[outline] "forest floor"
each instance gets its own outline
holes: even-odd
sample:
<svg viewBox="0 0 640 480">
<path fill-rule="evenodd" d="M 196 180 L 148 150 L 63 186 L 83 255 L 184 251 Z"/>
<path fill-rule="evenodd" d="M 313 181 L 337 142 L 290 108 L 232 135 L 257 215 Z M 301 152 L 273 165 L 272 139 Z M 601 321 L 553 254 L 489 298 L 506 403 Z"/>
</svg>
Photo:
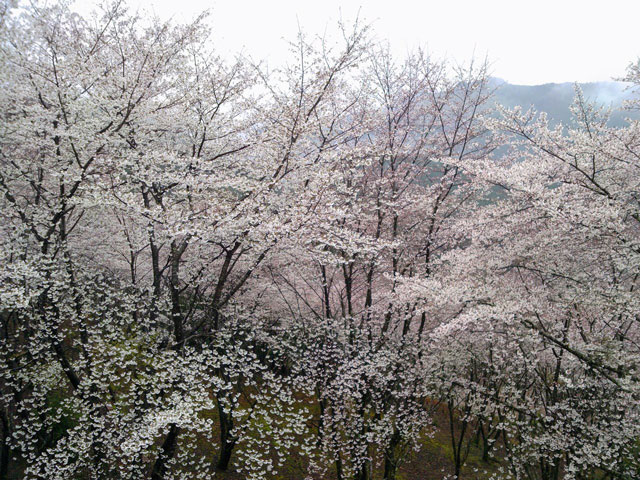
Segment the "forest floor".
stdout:
<svg viewBox="0 0 640 480">
<path fill-rule="evenodd" d="M 448 417 L 443 410 L 438 410 L 433 418 L 434 428 L 430 433 L 422 438 L 420 447 L 418 451 L 410 450 L 399 467 L 396 480 L 440 480 L 453 478 L 454 468 L 452 448 Z M 471 441 L 469 453 L 460 475 L 460 480 L 486 480 L 496 473 L 500 463 L 494 458 L 488 462 L 482 460 L 482 450 Z M 331 467 L 323 474 L 307 476 L 305 462 L 300 458 L 293 456 L 287 459 L 284 470 L 271 478 L 275 480 L 302 480 L 309 477 L 315 480 L 336 480 L 335 468 Z M 226 480 L 244 480 L 244 475 L 234 472 L 232 461 L 231 470 L 225 474 L 221 473 L 219 478 Z M 381 464 L 374 468 L 372 480 L 379 480 L 383 478 L 383 469 Z"/>
</svg>

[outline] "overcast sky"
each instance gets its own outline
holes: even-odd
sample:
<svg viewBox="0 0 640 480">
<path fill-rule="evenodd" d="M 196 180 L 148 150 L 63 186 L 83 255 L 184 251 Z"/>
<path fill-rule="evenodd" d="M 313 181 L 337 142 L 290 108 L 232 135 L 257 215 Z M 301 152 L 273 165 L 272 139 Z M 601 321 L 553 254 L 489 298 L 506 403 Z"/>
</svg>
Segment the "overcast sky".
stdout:
<svg viewBox="0 0 640 480">
<path fill-rule="evenodd" d="M 351 20 L 358 15 L 372 25 L 377 37 L 389 40 L 394 51 L 401 53 L 415 46 L 424 46 L 437 57 L 447 56 L 462 62 L 474 54 L 479 57 L 489 56 L 493 75 L 517 84 L 536 84 L 552 82 L 606 80 L 623 75 L 626 65 L 640 57 L 640 0 L 510 0 L 313 0 L 128 0 L 129 5 L 147 9 L 161 16 L 185 20 L 206 9 L 210 9 L 214 38 L 222 55 L 241 50 L 256 59 L 267 59 L 271 65 L 286 59 L 287 47 L 282 38 L 293 39 L 299 26 L 308 34 L 321 34 L 340 18 Z M 77 0 L 82 11 L 96 0 Z"/>
</svg>

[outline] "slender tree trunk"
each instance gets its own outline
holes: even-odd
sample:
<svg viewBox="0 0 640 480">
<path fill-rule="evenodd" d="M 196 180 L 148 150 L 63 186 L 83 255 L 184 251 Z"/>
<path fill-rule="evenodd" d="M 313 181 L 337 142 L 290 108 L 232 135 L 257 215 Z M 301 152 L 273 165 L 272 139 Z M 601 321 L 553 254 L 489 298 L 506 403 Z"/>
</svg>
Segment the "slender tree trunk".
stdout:
<svg viewBox="0 0 640 480">
<path fill-rule="evenodd" d="M 356 473 L 354 477 L 354 480 L 371 480 L 371 463 L 369 460 L 365 460 L 362 465 Z"/>
<path fill-rule="evenodd" d="M 2 435 L 0 439 L 0 480 L 4 480 L 8 478 L 8 469 L 10 458 L 10 449 L 8 441 L 11 433 L 10 430 L 9 419 L 5 408 L 1 411 Z"/>
<path fill-rule="evenodd" d="M 233 426 L 233 422 L 232 415 L 224 411 L 224 409 L 220 401 L 217 401 L 220 423 L 220 439 L 221 445 L 216 468 L 221 471 L 227 471 L 230 462 L 233 449 L 237 440 L 231 433 Z"/>
<path fill-rule="evenodd" d="M 389 444 L 385 452 L 384 471 L 383 480 L 395 480 L 396 478 L 399 458 L 398 457 L 398 448 L 401 438 L 398 430 L 395 428 Z"/>
<path fill-rule="evenodd" d="M 483 427 L 482 434 L 482 460 L 485 462 L 489 462 L 490 458 L 490 453 L 493 447 L 496 443 L 500 436 L 500 431 L 495 432 L 493 438 L 489 428 L 485 436 Z"/>
<path fill-rule="evenodd" d="M 338 452 L 338 458 L 337 458 L 335 463 L 336 469 L 336 476 L 337 480 L 343 480 L 343 471 L 342 460 L 340 455 Z"/>
<path fill-rule="evenodd" d="M 151 476 L 151 480 L 165 480 L 168 468 L 167 463 L 174 455 L 176 449 L 178 437 L 181 429 L 174 424 L 172 424 L 168 433 L 162 445 L 160 454 L 154 464 Z"/>
<path fill-rule="evenodd" d="M 489 440 L 487 437 L 488 434 L 485 434 L 484 428 L 484 424 L 481 422 L 479 426 L 478 431 L 476 437 L 476 444 L 477 446 L 481 437 L 482 441 L 482 461 L 487 462 L 489 458 Z"/>
<path fill-rule="evenodd" d="M 394 480 L 396 479 L 397 469 L 397 465 L 394 460 L 387 458 L 385 458 L 384 471 L 384 475 L 383 479 L 386 480 Z"/>
<path fill-rule="evenodd" d="M 180 304 L 179 285 L 179 279 L 180 259 L 187 247 L 189 241 L 185 240 L 179 247 L 174 241 L 171 246 L 171 259 L 170 288 L 172 304 L 171 313 L 174 326 L 174 330 L 173 334 L 175 341 L 174 349 L 182 356 L 185 341 L 184 334 L 184 320 Z M 181 430 L 176 424 L 171 424 L 169 431 L 162 445 L 160 454 L 156 460 L 152 471 L 151 480 L 164 480 L 168 469 L 167 463 L 172 459 L 175 454 L 178 440 Z"/>
<path fill-rule="evenodd" d="M 463 452 L 462 450 L 464 438 L 468 424 L 467 420 L 462 420 L 458 439 L 456 439 L 455 425 L 454 408 L 453 402 L 449 401 L 447 406 L 448 407 L 451 442 L 452 446 L 454 467 L 454 474 L 456 478 L 460 478 L 461 469 L 466 458 L 463 458 Z"/>
</svg>

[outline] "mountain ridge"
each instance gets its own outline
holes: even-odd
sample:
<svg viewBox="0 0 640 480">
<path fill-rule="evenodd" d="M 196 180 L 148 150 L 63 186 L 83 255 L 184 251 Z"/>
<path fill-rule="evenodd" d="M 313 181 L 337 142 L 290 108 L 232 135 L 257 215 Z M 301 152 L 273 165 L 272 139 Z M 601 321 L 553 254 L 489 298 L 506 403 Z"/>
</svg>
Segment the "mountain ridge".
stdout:
<svg viewBox="0 0 640 480">
<path fill-rule="evenodd" d="M 624 101 L 634 98 L 634 94 L 631 83 L 611 80 L 607 81 L 576 83 L 569 82 L 555 83 L 548 83 L 537 85 L 524 85 L 512 84 L 505 80 L 493 76 L 488 84 L 495 90 L 493 105 L 499 104 L 509 108 L 520 106 L 524 111 L 532 107 L 538 111 L 543 111 L 547 113 L 552 124 L 562 123 L 567 124 L 571 122 L 571 114 L 569 108 L 574 98 L 576 84 L 580 87 L 586 100 L 602 107 L 612 109 L 612 114 L 609 122 L 609 126 L 623 126 L 626 122 L 626 118 L 639 118 L 638 113 L 622 109 Z"/>
</svg>

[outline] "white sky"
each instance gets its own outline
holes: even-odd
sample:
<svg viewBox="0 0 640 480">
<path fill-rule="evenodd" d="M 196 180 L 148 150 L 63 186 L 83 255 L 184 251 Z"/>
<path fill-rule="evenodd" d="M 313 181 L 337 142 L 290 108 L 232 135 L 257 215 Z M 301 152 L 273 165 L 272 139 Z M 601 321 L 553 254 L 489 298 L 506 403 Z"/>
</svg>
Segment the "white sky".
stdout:
<svg viewBox="0 0 640 480">
<path fill-rule="evenodd" d="M 209 8 L 218 53 L 231 55 L 240 50 L 256 59 L 267 59 L 270 64 L 282 62 L 287 56 L 287 46 L 283 39 L 294 39 L 299 25 L 307 34 L 321 34 L 341 17 L 350 22 L 360 11 L 360 18 L 371 24 L 377 37 L 389 40 L 394 51 L 400 54 L 414 46 L 423 46 L 436 57 L 445 56 L 463 62 L 474 54 L 478 57 L 488 56 L 492 65 L 492 74 L 515 84 L 537 84 L 551 82 L 608 80 L 623 75 L 627 65 L 640 57 L 640 0 L 510 0 L 312 0 L 128 0 L 129 6 L 146 8 L 162 17 L 173 17 L 177 20 L 186 20 Z M 77 0 L 81 10 L 86 11 L 97 0 Z"/>
</svg>

